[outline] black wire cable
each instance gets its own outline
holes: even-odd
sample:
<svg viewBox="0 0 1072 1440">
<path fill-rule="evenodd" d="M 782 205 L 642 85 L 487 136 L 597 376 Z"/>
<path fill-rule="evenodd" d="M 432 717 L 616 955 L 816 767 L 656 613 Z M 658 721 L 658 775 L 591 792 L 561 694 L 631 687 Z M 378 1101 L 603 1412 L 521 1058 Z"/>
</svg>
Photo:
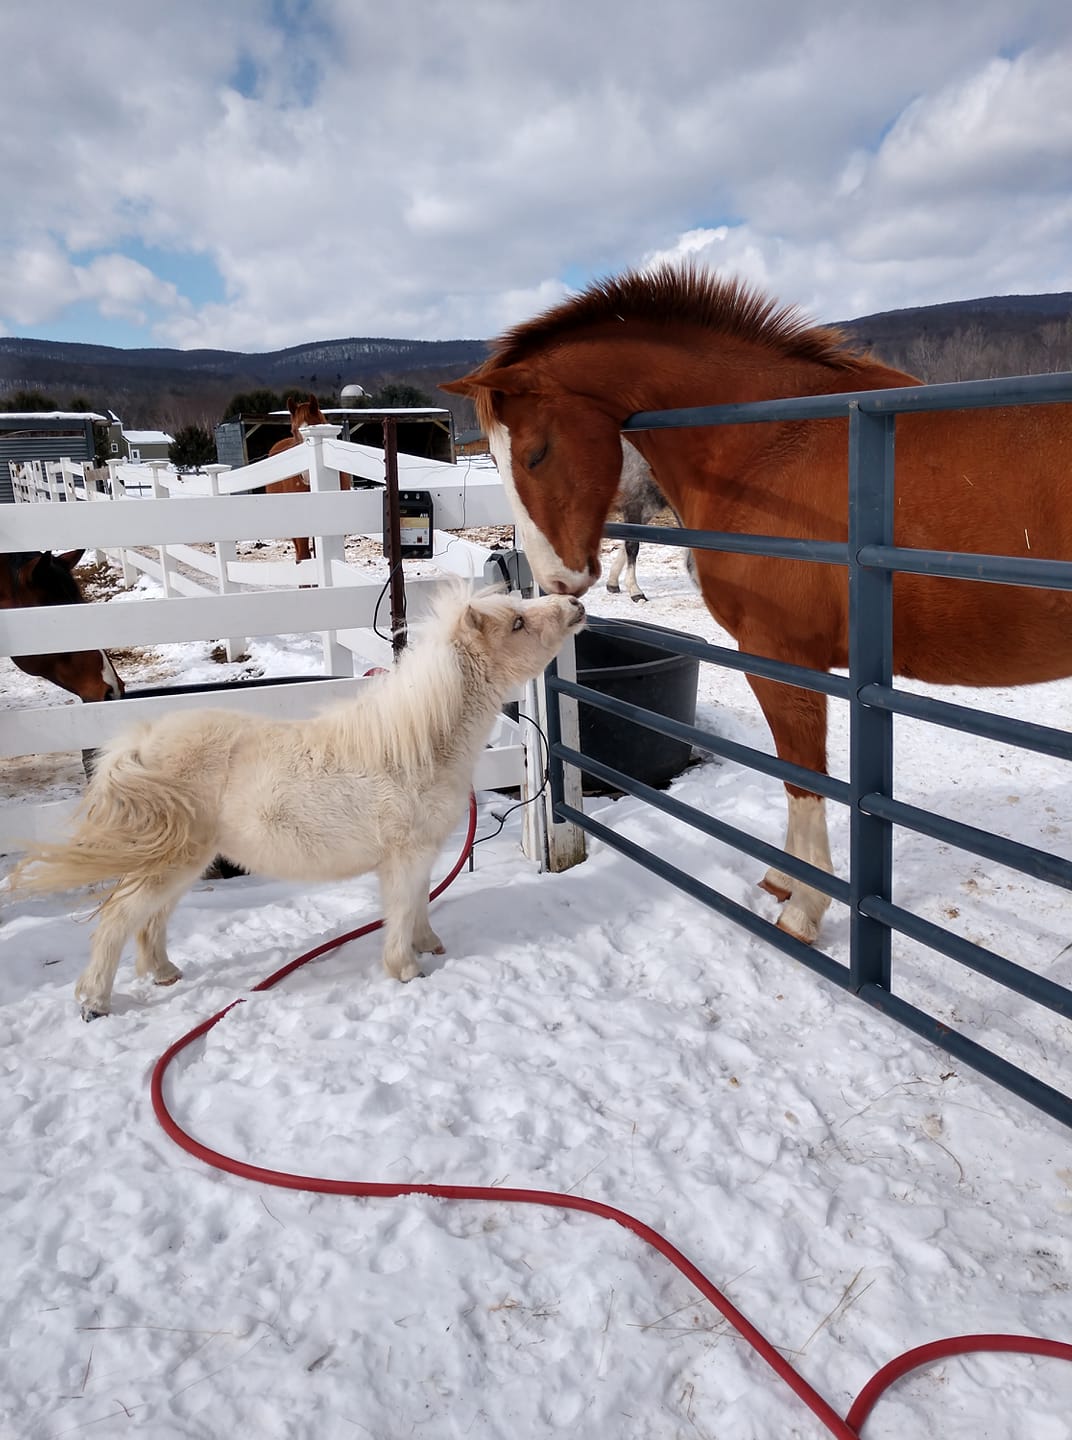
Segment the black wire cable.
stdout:
<svg viewBox="0 0 1072 1440">
<path fill-rule="evenodd" d="M 542 781 L 538 790 L 527 799 L 514 803 L 499 816 L 495 816 L 499 823 L 495 830 L 473 841 L 473 849 L 478 844 L 496 837 L 500 834 L 508 817 L 516 811 L 534 802 L 542 796 L 549 782 L 549 742 L 543 730 L 533 718 L 518 711 L 518 719 L 532 724 L 540 738 L 544 760 Z"/>
<path fill-rule="evenodd" d="M 401 559 L 389 570 L 387 579 L 377 599 L 374 609 L 372 628 L 377 637 L 392 645 L 394 641 L 393 636 L 384 635 L 378 627 L 378 618 L 380 607 L 396 572 L 401 568 Z M 405 620 L 405 593 L 403 589 L 403 623 Z M 403 629 L 407 627 L 403 624 Z"/>
</svg>

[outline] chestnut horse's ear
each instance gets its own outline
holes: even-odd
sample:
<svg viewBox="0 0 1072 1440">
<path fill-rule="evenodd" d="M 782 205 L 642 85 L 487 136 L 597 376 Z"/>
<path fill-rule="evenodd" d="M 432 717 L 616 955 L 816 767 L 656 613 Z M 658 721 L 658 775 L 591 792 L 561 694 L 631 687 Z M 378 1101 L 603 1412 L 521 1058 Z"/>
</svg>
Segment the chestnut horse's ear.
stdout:
<svg viewBox="0 0 1072 1440">
<path fill-rule="evenodd" d="M 72 571 L 85 553 L 85 548 L 63 553 L 55 556 L 56 561 L 64 566 L 70 571 Z"/>
<path fill-rule="evenodd" d="M 292 394 L 288 398 L 287 403 L 289 411 L 292 416 L 295 414 L 298 402 L 296 395 Z"/>
<path fill-rule="evenodd" d="M 537 388 L 535 375 L 528 367 L 520 363 L 510 365 L 479 369 L 456 381 L 439 384 L 439 388 L 449 393 L 473 397 L 482 390 L 508 394 L 530 393 Z"/>
</svg>

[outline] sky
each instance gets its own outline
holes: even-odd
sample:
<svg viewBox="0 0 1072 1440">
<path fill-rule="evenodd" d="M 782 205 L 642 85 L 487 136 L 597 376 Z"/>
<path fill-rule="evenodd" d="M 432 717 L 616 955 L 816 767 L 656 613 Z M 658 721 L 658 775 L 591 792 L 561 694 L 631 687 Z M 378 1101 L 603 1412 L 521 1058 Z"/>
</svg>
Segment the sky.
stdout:
<svg viewBox="0 0 1072 1440">
<path fill-rule="evenodd" d="M 149 25 L 143 0 L 9 0 L 4 12 L 4 78 L 0 90 L 0 334 L 132 346 L 266 350 L 334 337 L 489 338 L 601 276 L 683 255 L 748 279 L 824 321 L 978 295 L 1072 290 L 1072 7 L 1064 0 L 748 0 L 661 0 L 659 7 L 618 0 L 214 0 L 155 0 Z"/>
</svg>

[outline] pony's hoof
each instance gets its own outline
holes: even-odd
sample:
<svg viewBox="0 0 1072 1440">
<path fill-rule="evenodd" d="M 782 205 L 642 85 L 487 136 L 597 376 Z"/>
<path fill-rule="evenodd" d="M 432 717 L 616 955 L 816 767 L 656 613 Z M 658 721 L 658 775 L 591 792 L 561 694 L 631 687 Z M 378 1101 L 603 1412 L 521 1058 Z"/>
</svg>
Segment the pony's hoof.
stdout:
<svg viewBox="0 0 1072 1440">
<path fill-rule="evenodd" d="M 778 902 L 783 903 L 789 899 L 791 893 L 790 890 L 777 885 L 765 877 L 764 879 L 757 882 L 758 887 L 775 898 Z"/>
<path fill-rule="evenodd" d="M 642 592 L 631 595 L 631 599 L 634 603 L 643 602 L 647 603 L 647 596 Z"/>
<path fill-rule="evenodd" d="M 385 968 L 389 976 L 402 983 L 407 983 L 412 980 L 424 977 L 424 974 L 416 958 L 410 958 L 395 964 L 385 964 Z"/>
<path fill-rule="evenodd" d="M 80 1009 L 81 1019 L 87 1023 L 97 1019 L 104 1018 L 108 1012 L 104 1010 L 98 1010 L 87 1004 L 83 1004 Z"/>
<path fill-rule="evenodd" d="M 182 978 L 182 972 L 174 967 L 174 973 L 169 975 L 154 978 L 154 985 L 162 987 L 169 987 L 175 984 L 178 980 Z"/>
</svg>

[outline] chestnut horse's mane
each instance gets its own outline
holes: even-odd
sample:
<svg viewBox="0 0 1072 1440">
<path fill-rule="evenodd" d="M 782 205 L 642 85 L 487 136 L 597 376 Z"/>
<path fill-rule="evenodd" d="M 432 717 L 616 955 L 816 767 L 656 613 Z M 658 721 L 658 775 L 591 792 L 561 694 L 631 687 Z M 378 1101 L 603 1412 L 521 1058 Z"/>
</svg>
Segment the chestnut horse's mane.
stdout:
<svg viewBox="0 0 1072 1440">
<path fill-rule="evenodd" d="M 725 278 L 698 266 L 665 264 L 652 269 L 633 271 L 595 282 L 579 294 L 506 332 L 496 344 L 488 364 L 507 365 L 524 359 L 534 349 L 585 328 L 626 319 L 646 321 L 654 326 L 671 326 L 686 323 L 770 347 L 784 357 L 812 361 L 845 371 L 859 368 L 864 357 L 838 329 L 815 326 L 793 305 L 781 305 L 738 277 Z"/>
</svg>

